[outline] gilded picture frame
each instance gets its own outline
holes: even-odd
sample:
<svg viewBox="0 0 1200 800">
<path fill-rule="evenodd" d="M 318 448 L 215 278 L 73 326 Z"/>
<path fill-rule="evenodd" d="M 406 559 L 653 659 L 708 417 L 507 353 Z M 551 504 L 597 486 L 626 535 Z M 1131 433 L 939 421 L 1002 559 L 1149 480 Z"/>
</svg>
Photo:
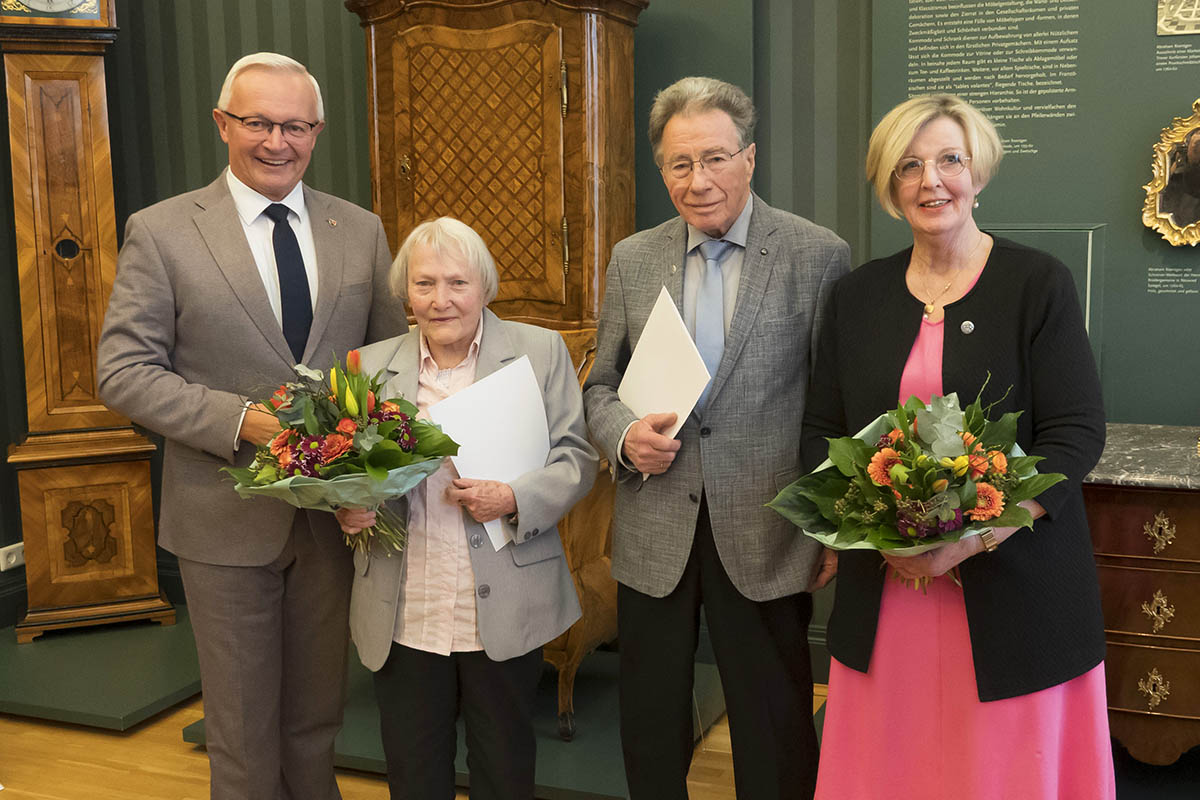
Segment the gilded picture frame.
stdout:
<svg viewBox="0 0 1200 800">
<path fill-rule="evenodd" d="M 1153 179 L 1145 185 L 1146 197 L 1143 210 L 1143 222 L 1147 227 L 1157 231 L 1173 246 L 1200 244 L 1200 98 L 1192 104 L 1193 112 L 1189 117 L 1176 117 L 1170 125 L 1162 130 L 1160 141 L 1154 145 L 1152 163 Z"/>
</svg>

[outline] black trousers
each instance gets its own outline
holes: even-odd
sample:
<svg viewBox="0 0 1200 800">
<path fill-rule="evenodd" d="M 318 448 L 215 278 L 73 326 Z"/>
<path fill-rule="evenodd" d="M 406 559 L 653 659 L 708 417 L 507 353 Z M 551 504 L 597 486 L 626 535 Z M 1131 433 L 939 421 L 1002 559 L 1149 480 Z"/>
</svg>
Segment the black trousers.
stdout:
<svg viewBox="0 0 1200 800">
<path fill-rule="evenodd" d="M 737 796 L 745 800 L 810 799 L 814 795 L 819 751 L 812 716 L 812 673 L 806 633 L 812 614 L 812 595 L 801 593 L 766 602 L 751 602 L 734 587 L 721 563 L 714 543 L 706 505 L 702 503 L 693 547 L 680 582 L 668 596 L 656 599 L 619 583 L 618 588 L 621 735 L 630 800 L 687 800 L 686 778 L 693 752 L 692 695 L 700 609 L 703 605 L 724 691 L 731 738 Z"/>
<path fill-rule="evenodd" d="M 374 677 L 390 793 L 392 800 L 453 800 L 455 794 L 456 719 L 460 712 L 465 721 L 471 799 L 476 800 L 529 800 L 533 799 L 536 750 L 532 719 L 537 684 L 542 672 L 542 648 L 506 661 L 494 661 L 483 652 L 458 652 L 443 656 L 393 644 L 387 661 Z"/>
</svg>

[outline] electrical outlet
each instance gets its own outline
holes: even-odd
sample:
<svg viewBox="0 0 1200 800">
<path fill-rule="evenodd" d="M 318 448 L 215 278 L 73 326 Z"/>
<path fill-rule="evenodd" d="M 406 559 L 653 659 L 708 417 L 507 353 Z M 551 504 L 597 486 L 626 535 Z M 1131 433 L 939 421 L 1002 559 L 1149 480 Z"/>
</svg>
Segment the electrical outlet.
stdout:
<svg viewBox="0 0 1200 800">
<path fill-rule="evenodd" d="M 0 571 L 6 571 L 21 566 L 25 564 L 24 549 L 24 543 L 18 543 L 0 548 Z"/>
</svg>

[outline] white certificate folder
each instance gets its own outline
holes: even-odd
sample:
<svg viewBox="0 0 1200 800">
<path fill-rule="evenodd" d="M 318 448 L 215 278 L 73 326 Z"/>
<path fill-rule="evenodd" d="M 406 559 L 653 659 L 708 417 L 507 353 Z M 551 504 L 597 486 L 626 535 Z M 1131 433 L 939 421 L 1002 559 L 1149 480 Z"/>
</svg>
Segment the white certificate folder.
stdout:
<svg viewBox="0 0 1200 800">
<path fill-rule="evenodd" d="M 459 453 L 451 459 L 460 477 L 509 483 L 529 472 L 544 467 L 549 454 L 548 424 L 540 387 L 527 356 L 523 356 L 511 364 L 477 381 L 472 385 L 429 407 L 430 418 L 460 445 Z M 513 539 L 513 526 L 502 518 L 483 523 L 494 548 L 499 550 Z"/>
<path fill-rule="evenodd" d="M 677 413 L 676 424 L 662 433 L 673 439 L 693 408 L 711 377 L 680 314 L 665 285 L 652 310 L 628 364 L 618 390 L 618 398 L 640 418 L 652 413 Z"/>
</svg>

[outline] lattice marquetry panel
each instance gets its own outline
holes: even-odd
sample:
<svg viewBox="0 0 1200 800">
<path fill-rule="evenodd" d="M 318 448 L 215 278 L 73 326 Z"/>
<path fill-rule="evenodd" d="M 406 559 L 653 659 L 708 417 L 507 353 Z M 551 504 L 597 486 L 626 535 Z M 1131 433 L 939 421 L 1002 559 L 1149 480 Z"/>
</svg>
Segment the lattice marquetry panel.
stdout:
<svg viewBox="0 0 1200 800">
<path fill-rule="evenodd" d="M 128 422 L 105 408 L 98 400 L 95 374 L 96 346 L 107 296 L 115 272 L 116 246 L 112 220 L 113 211 L 102 62 L 81 56 L 14 53 L 4 55 L 7 74 L 14 185 L 30 185 L 33 192 L 14 194 L 22 321 L 25 340 L 27 403 L 30 432 L 118 426 Z"/>
<path fill-rule="evenodd" d="M 397 112 L 395 175 L 403 235 L 418 222 L 444 214 L 458 217 L 478 230 L 494 253 L 501 278 L 498 300 L 535 300 L 566 303 L 562 231 L 564 208 L 562 187 L 561 32 L 556 26 L 537 22 L 521 22 L 487 30 L 466 31 L 434 26 L 418 26 L 400 33 L 394 52 Z"/>
</svg>

